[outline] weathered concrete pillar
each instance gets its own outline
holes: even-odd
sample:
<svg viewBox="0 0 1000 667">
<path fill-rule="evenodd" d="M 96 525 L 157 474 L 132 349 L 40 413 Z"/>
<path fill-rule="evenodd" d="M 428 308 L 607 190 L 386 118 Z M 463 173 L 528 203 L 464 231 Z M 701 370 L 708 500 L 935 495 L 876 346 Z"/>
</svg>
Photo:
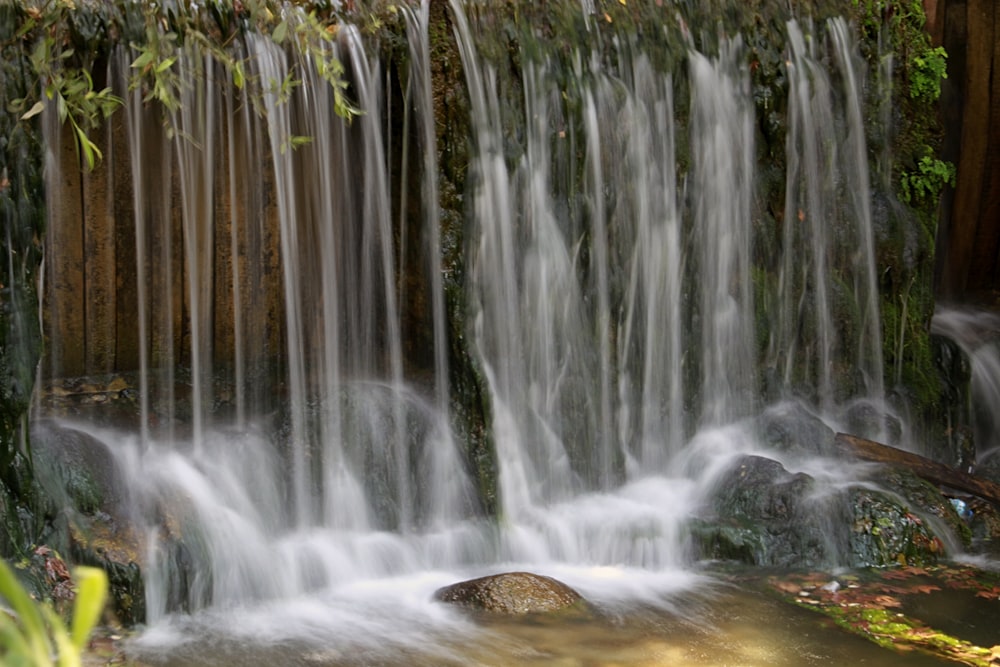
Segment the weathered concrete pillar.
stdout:
<svg viewBox="0 0 1000 667">
<path fill-rule="evenodd" d="M 59 145 L 48 147 L 54 152 L 61 169 L 56 173 L 49 173 L 48 215 L 49 221 L 46 242 L 45 282 L 46 286 L 44 335 L 50 372 L 57 376 L 80 375 L 86 366 L 85 354 L 84 243 L 84 226 L 81 177 L 72 133 L 67 125 L 59 135 Z"/>
<path fill-rule="evenodd" d="M 957 165 L 957 183 L 954 193 L 943 201 L 942 224 L 939 247 L 939 291 L 944 297 L 963 300 L 976 299 L 1000 288 L 1000 145 L 1000 11 L 995 0 L 935 0 L 944 6 L 934 9 L 942 24 L 934 24 L 932 33 L 949 53 L 948 79 L 942 99 L 942 112 L 946 131 L 944 157 Z"/>
</svg>

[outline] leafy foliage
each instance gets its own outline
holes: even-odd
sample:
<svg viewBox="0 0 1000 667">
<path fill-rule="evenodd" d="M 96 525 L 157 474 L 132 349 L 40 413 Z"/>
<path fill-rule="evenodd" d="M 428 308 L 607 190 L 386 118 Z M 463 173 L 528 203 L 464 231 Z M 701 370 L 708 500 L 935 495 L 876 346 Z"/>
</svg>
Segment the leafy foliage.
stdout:
<svg viewBox="0 0 1000 667">
<path fill-rule="evenodd" d="M 28 107 L 32 97 L 19 98 L 11 101 L 7 111 L 21 114 L 21 120 L 27 120 L 42 112 L 47 104 L 55 104 L 60 123 L 70 123 L 81 159 L 88 169 L 93 169 L 98 159 L 102 158 L 101 151 L 88 135 L 104 119 L 111 115 L 123 102 L 107 87 L 97 91 L 88 68 L 72 64 L 75 51 L 67 39 L 67 28 L 73 6 L 70 2 L 48 2 L 27 8 L 25 19 L 14 39 L 37 39 L 30 58 L 31 65 L 40 85 L 41 95 Z"/>
<path fill-rule="evenodd" d="M 914 99 L 923 97 L 933 101 L 939 99 L 941 92 L 941 80 L 947 77 L 947 54 L 944 48 L 940 46 L 933 48 L 928 47 L 924 52 L 913 57 L 911 62 L 910 81 L 910 94 Z"/>
<path fill-rule="evenodd" d="M 900 180 L 902 200 L 907 203 L 920 204 L 934 201 L 945 185 L 955 186 L 956 168 L 951 162 L 939 160 L 929 149 L 927 153 L 919 160 L 916 171 L 904 172 Z"/>
<path fill-rule="evenodd" d="M 158 102 L 168 113 L 179 110 L 183 75 L 179 66 L 187 48 L 197 48 L 198 54 L 208 54 L 228 72 L 237 88 L 243 89 L 246 79 L 246 59 L 232 43 L 249 31 L 269 36 L 277 45 L 295 45 L 334 91 L 336 113 L 347 119 L 361 112 L 348 99 L 343 66 L 328 45 L 337 32 L 336 17 L 328 11 L 325 19 L 320 17 L 312 2 L 310 11 L 272 0 L 245 0 L 241 3 L 114 3 L 80 8 L 67 0 L 38 0 L 26 3 L 21 24 L 11 41 L 31 49 L 30 63 L 40 91 L 14 100 L 7 107 L 25 122 L 41 113 L 49 105 L 55 105 L 60 122 L 70 124 L 83 166 L 92 170 L 103 155 L 89 135 L 124 102 L 107 87 L 97 90 L 91 72 L 93 55 L 74 47 L 72 37 L 83 15 L 104 26 L 109 42 L 118 36 L 135 51 L 129 89 L 143 89 L 145 102 Z M 285 81 L 276 83 L 284 98 L 299 82 L 300 73 L 291 72 Z M 306 138 L 296 138 L 288 143 L 293 147 L 307 142 Z"/>
<path fill-rule="evenodd" d="M 104 607 L 108 588 L 106 574 L 98 568 L 81 567 L 75 568 L 76 591 L 71 622 L 69 628 L 49 605 L 38 603 L 30 597 L 6 562 L 0 560 L 0 598 L 5 599 L 10 609 L 0 611 L 0 660 L 10 667 L 79 667 L 82 662 L 81 657 L 91 632 L 99 620 Z"/>
</svg>

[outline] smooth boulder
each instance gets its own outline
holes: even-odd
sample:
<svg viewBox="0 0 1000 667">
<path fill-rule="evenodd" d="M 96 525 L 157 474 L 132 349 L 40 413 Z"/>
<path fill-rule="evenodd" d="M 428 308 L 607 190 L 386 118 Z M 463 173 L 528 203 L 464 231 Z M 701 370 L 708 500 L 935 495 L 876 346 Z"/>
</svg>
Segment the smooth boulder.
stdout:
<svg viewBox="0 0 1000 667">
<path fill-rule="evenodd" d="M 569 586 L 552 578 L 527 572 L 511 572 L 482 577 L 457 583 L 437 590 L 434 596 L 437 600 L 481 611 L 507 615 L 518 615 L 557 612 L 573 608 L 582 608 L 587 605 L 581 595 Z"/>
</svg>

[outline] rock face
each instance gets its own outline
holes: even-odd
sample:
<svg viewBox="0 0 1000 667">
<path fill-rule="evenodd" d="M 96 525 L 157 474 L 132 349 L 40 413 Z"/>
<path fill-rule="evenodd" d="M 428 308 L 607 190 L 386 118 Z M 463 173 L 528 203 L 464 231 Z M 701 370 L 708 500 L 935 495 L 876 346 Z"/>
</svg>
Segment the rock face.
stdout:
<svg viewBox="0 0 1000 667">
<path fill-rule="evenodd" d="M 437 600 L 487 612 L 509 615 L 518 615 L 556 612 L 585 606 L 585 600 L 572 588 L 552 578 L 527 572 L 512 572 L 486 576 L 461 582 L 439 589 L 434 596 Z"/>
<path fill-rule="evenodd" d="M 51 547 L 71 557 L 73 563 L 95 566 L 105 570 L 108 576 L 112 608 L 118 620 L 127 626 L 145 621 L 145 597 L 141 571 L 143 541 L 134 525 L 124 481 L 112 454 L 103 443 L 84 432 L 55 422 L 40 421 L 33 424 L 31 438 L 34 449 L 36 476 L 49 497 L 61 508 L 44 539 Z"/>
</svg>

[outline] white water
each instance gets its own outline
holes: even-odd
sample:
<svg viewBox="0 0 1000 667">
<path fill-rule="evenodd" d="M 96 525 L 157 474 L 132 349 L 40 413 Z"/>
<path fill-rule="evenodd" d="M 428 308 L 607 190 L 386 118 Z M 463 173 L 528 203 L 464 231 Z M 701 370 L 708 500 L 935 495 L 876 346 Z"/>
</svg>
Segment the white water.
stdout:
<svg viewBox="0 0 1000 667">
<path fill-rule="evenodd" d="M 976 457 L 981 464 L 993 458 L 993 465 L 1000 450 L 1000 441 L 997 436 L 1000 430 L 996 407 L 1000 402 L 1000 348 L 997 343 L 1000 330 L 1000 317 L 993 313 L 967 308 L 941 306 L 936 309 L 931 326 L 932 332 L 955 342 L 968 361 L 970 377 L 968 413 L 963 421 L 972 425 L 974 430 L 972 434 Z"/>
<path fill-rule="evenodd" d="M 115 450 L 147 531 L 146 583 L 149 629 L 138 644 L 150 653 L 175 650 L 195 628 L 269 646 L 309 639 L 369 652 L 435 644 L 442 634 L 473 631 L 462 618 L 429 602 L 435 588 L 480 573 L 522 568 L 557 576 L 606 608 L 627 601 L 669 605 L 671 595 L 695 585 L 684 523 L 698 512 L 711 483 L 735 454 L 760 451 L 746 420 L 757 412 L 757 305 L 751 292 L 755 171 L 754 110 L 742 42 L 724 39 L 719 55 L 689 50 L 686 145 L 678 146 L 674 80 L 623 48 L 615 68 L 581 50 L 573 55 L 569 91 L 554 55 L 523 62 L 523 125 L 515 157 L 498 92 L 499 74 L 475 49 L 476 26 L 457 0 L 451 3 L 467 82 L 473 131 L 466 224 L 469 336 L 487 382 L 499 477 L 499 520 L 483 518 L 449 413 L 446 328 L 427 28 L 428 4 L 407 14 L 410 68 L 406 122 L 423 154 L 421 183 L 392 184 L 385 165 L 394 157 L 381 119 L 388 109 L 382 64 L 365 53 L 359 32 L 347 25 L 326 48 L 347 64 L 362 117 L 343 122 L 308 56 L 290 53 L 262 37 L 247 40 L 248 82 L 258 86 L 263 120 L 230 85 L 222 68 L 190 52 L 177 62 L 185 87 L 170 137 L 134 92 L 125 108 L 137 238 L 138 279 L 142 428 L 131 436 L 84 427 Z M 821 408 L 835 409 L 833 358 L 860 367 L 871 399 L 883 394 L 858 75 L 844 27 L 834 22 L 827 31 L 839 68 L 833 77 L 791 23 L 789 165 L 781 285 L 768 356 L 791 393 L 793 363 L 807 354 Z M 434 378 L 419 382 L 407 374 L 401 311 L 414 296 L 403 288 L 402 240 L 425 247 Z M 847 225 L 854 254 L 837 266 L 864 321 L 856 338 L 836 341 L 830 251 L 833 225 Z M 394 229 L 390 207 L 395 186 L 421 192 L 425 239 L 406 238 L 403 214 Z M 216 417 L 214 379 L 231 366 L 233 421 Z M 190 415 L 176 413 L 173 366 L 190 364 Z M 284 360 L 280 380 L 263 377 L 258 366 L 278 348 Z M 293 67 L 304 83 L 284 102 L 275 87 Z M 169 224 L 179 216 L 182 276 L 172 274 L 177 262 Z M 852 139 L 839 155 L 828 154 L 837 125 Z M 212 193 L 227 191 L 230 210 L 215 210 Z M 678 153 L 691 155 L 690 170 L 678 178 Z M 176 284 L 184 286 L 182 312 L 173 311 Z M 292 136 L 311 136 L 311 143 L 291 151 Z M 172 188 L 180 190 L 180 212 L 169 209 Z M 839 185 L 858 196 L 845 207 Z M 177 168 L 149 167 L 152 155 Z M 817 335 L 801 337 L 802 320 Z"/>
</svg>

